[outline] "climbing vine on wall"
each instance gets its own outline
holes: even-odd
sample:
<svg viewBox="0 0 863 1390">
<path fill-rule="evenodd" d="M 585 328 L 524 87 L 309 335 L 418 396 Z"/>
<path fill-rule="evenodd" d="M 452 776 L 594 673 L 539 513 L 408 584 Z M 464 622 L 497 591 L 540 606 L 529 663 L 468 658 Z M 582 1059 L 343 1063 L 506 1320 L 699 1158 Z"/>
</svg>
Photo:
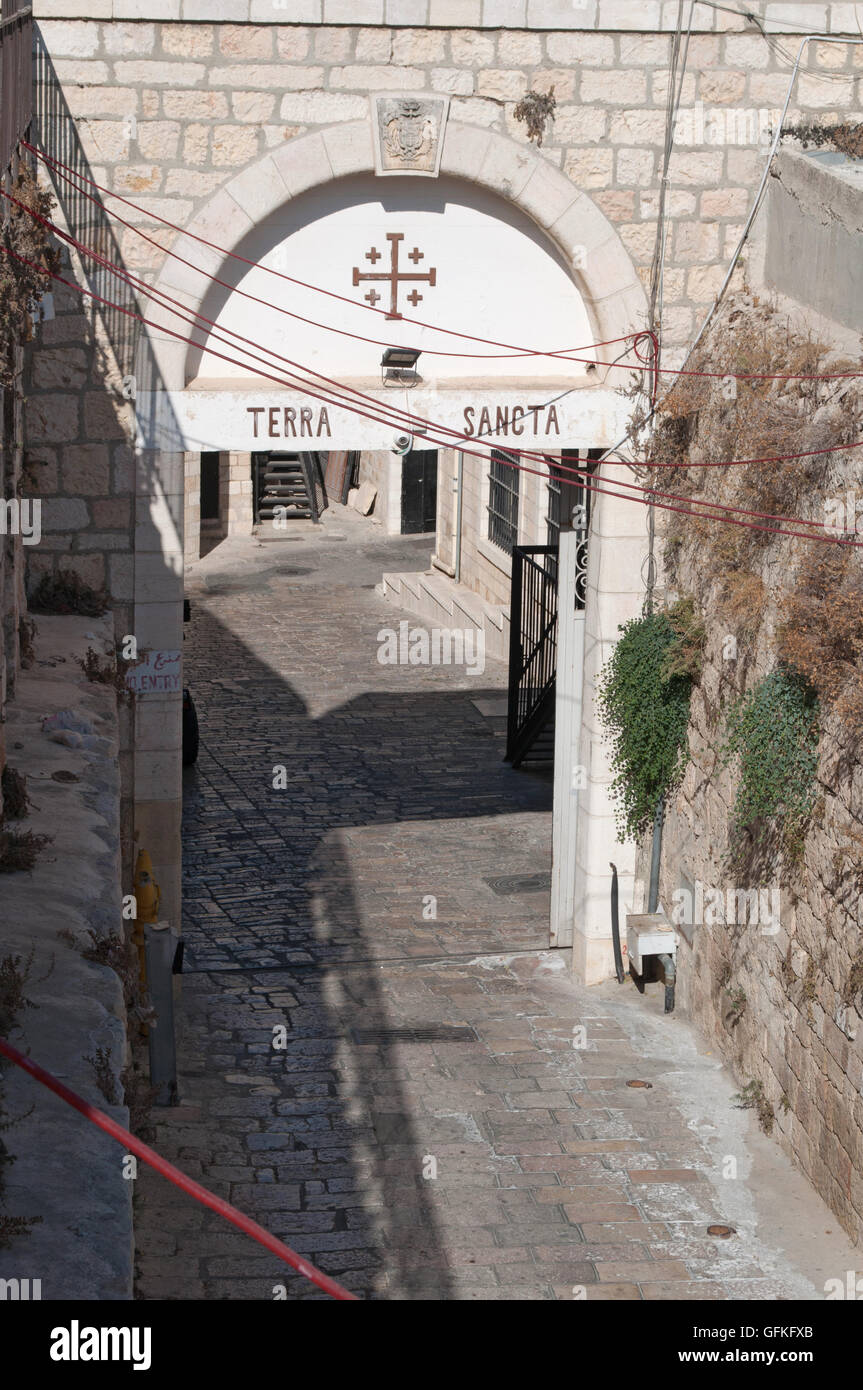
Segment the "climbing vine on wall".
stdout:
<svg viewBox="0 0 863 1390">
<path fill-rule="evenodd" d="M 685 765 L 691 689 L 697 666 L 698 641 L 703 642 L 703 632 L 694 621 L 691 606 L 679 605 L 669 610 L 645 615 L 620 627 L 621 637 L 600 676 L 597 705 L 612 747 L 613 793 L 617 806 L 618 839 L 639 839 L 652 819 L 660 799 L 666 797 L 677 783 Z"/>
<path fill-rule="evenodd" d="M 804 823 L 814 804 L 819 735 L 819 707 L 816 695 L 800 675 L 789 667 L 780 665 L 739 698 L 729 711 L 722 757 L 725 763 L 738 759 L 740 776 L 732 817 L 732 848 L 745 832 L 761 838 L 768 827 L 778 825 L 786 838 Z"/>
</svg>

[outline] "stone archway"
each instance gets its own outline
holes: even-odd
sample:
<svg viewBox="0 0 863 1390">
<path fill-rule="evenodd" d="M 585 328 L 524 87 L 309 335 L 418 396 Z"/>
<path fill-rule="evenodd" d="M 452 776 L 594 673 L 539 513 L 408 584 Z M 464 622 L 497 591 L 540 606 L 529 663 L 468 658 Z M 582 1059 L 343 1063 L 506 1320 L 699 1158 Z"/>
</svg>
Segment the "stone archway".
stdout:
<svg viewBox="0 0 863 1390">
<path fill-rule="evenodd" d="M 574 902 L 569 931 L 558 931 L 559 944 L 572 943 L 575 974 L 587 984 L 611 974 L 612 951 L 608 923 L 608 861 L 614 857 L 620 870 L 622 902 L 633 885 L 634 849 L 616 844 L 613 810 L 594 701 L 595 680 L 616 641 L 618 625 L 639 612 L 643 595 L 643 568 L 647 550 L 644 506 L 606 493 L 594 498 L 584 624 L 581 739 L 576 759 L 587 771 L 587 786 L 579 798 L 576 838 Z M 620 339 L 647 326 L 645 290 L 616 230 L 592 200 L 542 155 L 497 133 L 450 120 L 444 136 L 440 172 L 488 190 L 525 212 L 559 248 L 589 310 L 596 343 Z M 216 276 L 223 265 L 223 253 L 201 245 L 195 236 L 231 251 L 262 221 L 298 195 L 355 174 L 376 174 L 370 121 L 362 120 L 339 124 L 299 138 L 272 151 L 233 177 L 202 207 L 170 249 L 200 268 L 196 271 L 168 257 L 155 286 L 180 299 L 191 311 L 200 311 L 203 295 L 201 269 Z M 161 390 L 184 391 L 188 347 L 174 338 L 151 331 L 149 338 Z M 164 491 L 176 494 L 183 456 L 163 455 L 155 471 L 171 478 Z"/>
<path fill-rule="evenodd" d="M 440 171 L 493 192 L 524 212 L 558 245 L 591 313 L 597 341 L 616 340 L 645 326 L 647 297 L 618 233 L 591 198 L 541 155 L 506 136 L 450 120 L 445 131 Z M 297 195 L 351 174 L 376 174 L 370 122 L 352 121 L 298 138 L 265 155 L 228 181 L 200 210 L 172 246 L 171 251 L 216 274 L 223 256 L 202 246 L 195 236 L 231 250 L 263 220 Z M 156 283 L 156 289 L 178 294 L 192 310 L 201 308 L 201 274 L 168 257 Z M 184 389 L 185 345 L 155 332 L 151 337 L 162 386 L 170 390 Z"/>
</svg>

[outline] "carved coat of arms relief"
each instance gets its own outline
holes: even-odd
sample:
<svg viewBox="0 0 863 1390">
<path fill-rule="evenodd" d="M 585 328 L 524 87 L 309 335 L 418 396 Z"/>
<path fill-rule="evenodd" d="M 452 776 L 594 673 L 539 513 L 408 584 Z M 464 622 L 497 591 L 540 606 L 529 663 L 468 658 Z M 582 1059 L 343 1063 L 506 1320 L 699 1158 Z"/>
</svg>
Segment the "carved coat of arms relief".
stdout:
<svg viewBox="0 0 863 1390">
<path fill-rule="evenodd" d="M 377 173 L 382 174 L 421 174 L 435 178 L 439 172 L 444 132 L 449 105 L 449 98 L 425 95 L 417 96 L 401 94 L 374 97 L 372 105 Z"/>
</svg>

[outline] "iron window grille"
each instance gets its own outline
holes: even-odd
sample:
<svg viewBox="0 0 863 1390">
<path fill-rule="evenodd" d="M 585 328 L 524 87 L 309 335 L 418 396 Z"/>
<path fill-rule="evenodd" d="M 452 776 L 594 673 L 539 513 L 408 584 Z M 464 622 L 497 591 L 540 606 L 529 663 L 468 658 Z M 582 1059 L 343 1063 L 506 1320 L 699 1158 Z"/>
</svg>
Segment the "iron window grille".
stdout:
<svg viewBox="0 0 863 1390">
<path fill-rule="evenodd" d="M 489 474 L 488 529 L 488 539 L 511 556 L 518 537 L 519 487 L 518 454 L 492 449 Z"/>
</svg>

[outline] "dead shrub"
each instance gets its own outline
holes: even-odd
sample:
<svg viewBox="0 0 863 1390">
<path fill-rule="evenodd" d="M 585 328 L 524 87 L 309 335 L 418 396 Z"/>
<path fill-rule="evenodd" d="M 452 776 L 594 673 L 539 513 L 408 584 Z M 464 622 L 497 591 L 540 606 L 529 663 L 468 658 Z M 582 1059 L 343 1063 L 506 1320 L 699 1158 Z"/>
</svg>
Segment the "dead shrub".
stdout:
<svg viewBox="0 0 863 1390">
<path fill-rule="evenodd" d="M 7 764 L 4 768 L 2 774 L 2 791 L 3 811 L 2 820 L 11 819 L 19 820 L 25 818 L 31 804 L 26 789 L 26 778 L 14 768 Z"/>
<path fill-rule="evenodd" d="M 85 583 L 77 573 L 70 571 L 60 571 L 55 574 L 43 576 L 30 601 L 30 608 L 36 612 L 58 615 L 77 615 L 97 617 L 105 613 L 109 605 L 105 590 L 97 590 Z"/>
<path fill-rule="evenodd" d="M 766 589 L 760 575 L 744 569 L 728 569 L 721 575 L 719 593 L 716 606 L 718 613 L 735 633 L 746 641 L 753 641 L 761 624 L 766 604 Z"/>
<path fill-rule="evenodd" d="M 98 1087 L 105 1099 L 109 1105 L 116 1105 L 120 1103 L 121 1098 L 118 1093 L 116 1081 L 112 1066 L 112 1048 L 97 1047 L 95 1056 L 84 1056 L 83 1060 L 92 1066 Z"/>
<path fill-rule="evenodd" d="M 794 587 L 784 595 L 781 604 L 784 621 L 778 633 L 779 650 L 783 660 L 796 668 L 816 692 L 822 704 L 838 718 L 844 739 L 857 743 L 863 736 L 863 569 L 858 552 L 846 546 L 812 543 L 807 548 L 796 571 Z"/>
<path fill-rule="evenodd" d="M 37 835 L 31 831 L 19 832 L 0 830 L 0 873 L 6 873 L 32 870 L 42 849 L 53 840 L 51 836 Z"/>
<path fill-rule="evenodd" d="M 104 684 L 113 685 L 116 677 L 116 663 L 111 655 L 101 656 L 91 647 L 88 648 L 84 658 L 76 658 L 77 662 L 88 681 Z"/>
<path fill-rule="evenodd" d="M 27 957 L 8 955 L 0 961 L 0 1036 L 7 1037 L 17 1023 L 19 1014 L 25 1009 L 37 1007 L 26 995 L 25 991 L 32 969 L 35 949 L 31 947 Z"/>
<path fill-rule="evenodd" d="M 33 332 L 31 313 L 35 300 L 51 286 L 50 274 L 59 268 L 59 255 L 51 245 L 47 230 L 24 210 L 8 203 L 8 221 L 0 226 L 0 244 L 11 253 L 0 255 L 0 386 L 12 384 L 15 373 L 15 349 L 31 340 Z M 39 216 L 50 218 L 55 200 L 48 191 L 40 188 L 34 175 L 26 164 L 22 164 L 12 189 L 13 196 Z"/>
<path fill-rule="evenodd" d="M 538 148 L 542 146 L 547 122 L 553 119 L 556 107 L 556 99 L 554 95 L 554 86 L 550 86 L 548 93 L 543 94 L 532 90 L 528 91 L 515 107 L 513 113 L 515 120 L 526 125 L 529 140 L 536 143 Z"/>
<path fill-rule="evenodd" d="M 826 124 L 820 124 L 812 120 L 785 127 L 784 134 L 786 138 L 790 136 L 798 139 L 805 148 L 812 145 L 818 148 L 828 146 L 853 158 L 863 158 L 863 124 L 846 122 Z"/>
</svg>

